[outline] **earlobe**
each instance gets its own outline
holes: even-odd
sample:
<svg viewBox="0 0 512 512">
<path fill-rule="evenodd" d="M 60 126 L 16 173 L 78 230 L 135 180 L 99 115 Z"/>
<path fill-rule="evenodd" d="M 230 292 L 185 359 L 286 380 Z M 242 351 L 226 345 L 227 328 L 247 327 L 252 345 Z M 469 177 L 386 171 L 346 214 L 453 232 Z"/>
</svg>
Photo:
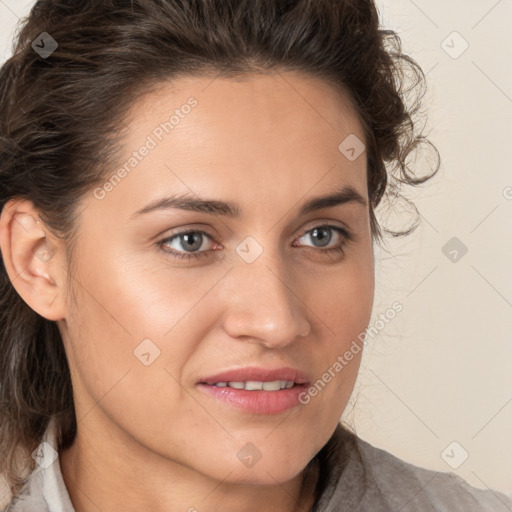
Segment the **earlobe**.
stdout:
<svg viewBox="0 0 512 512">
<path fill-rule="evenodd" d="M 57 263 L 57 247 L 43 228 L 43 224 L 39 220 L 37 211 L 31 202 L 26 200 L 20 201 L 11 200 L 5 205 L 0 217 L 0 248 L 6 270 L 13 286 L 24 301 L 35 311 L 45 318 L 56 321 L 63 319 L 63 292 L 61 280 L 57 278 L 56 274 L 60 268 Z"/>
</svg>

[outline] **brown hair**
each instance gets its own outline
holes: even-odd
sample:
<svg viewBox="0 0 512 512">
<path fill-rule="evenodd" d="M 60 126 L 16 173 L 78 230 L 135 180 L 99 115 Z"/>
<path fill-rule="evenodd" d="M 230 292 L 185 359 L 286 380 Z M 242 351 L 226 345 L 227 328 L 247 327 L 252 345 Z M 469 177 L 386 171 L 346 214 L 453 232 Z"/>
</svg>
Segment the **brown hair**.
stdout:
<svg viewBox="0 0 512 512">
<path fill-rule="evenodd" d="M 421 144 L 431 144 L 421 133 L 416 133 L 416 120 L 425 90 L 425 77 L 419 65 L 402 53 L 400 40 L 394 31 L 381 29 L 374 0 L 39 0 L 19 28 L 12 56 L 0 69 L 0 211 L 11 197 L 32 200 L 51 233 L 66 241 L 66 254 L 70 265 L 78 229 L 79 200 L 95 186 L 102 183 L 116 161 L 123 128 L 123 118 L 130 106 L 162 81 L 185 74 L 233 76 L 274 69 L 302 71 L 348 90 L 365 129 L 372 236 L 379 241 L 383 235 L 373 211 L 385 193 L 396 194 L 402 184 L 419 185 L 439 170 L 439 159 L 431 175 L 419 176 L 408 166 L 408 158 Z M 60 447 L 64 449 L 74 441 L 76 422 L 70 373 L 58 326 L 34 312 L 18 295 L 8 277 L 2 259 L 0 269 L 0 472 L 5 474 L 15 494 L 20 489 L 24 473 L 16 463 L 20 451 L 26 463 L 34 465 L 29 453 L 37 447 L 52 415 L 57 417 Z M 40 55 L 32 45 L 45 31 L 59 44 L 50 56 Z M 394 235 L 408 234 L 415 228 L 400 232 L 385 231 Z"/>
</svg>

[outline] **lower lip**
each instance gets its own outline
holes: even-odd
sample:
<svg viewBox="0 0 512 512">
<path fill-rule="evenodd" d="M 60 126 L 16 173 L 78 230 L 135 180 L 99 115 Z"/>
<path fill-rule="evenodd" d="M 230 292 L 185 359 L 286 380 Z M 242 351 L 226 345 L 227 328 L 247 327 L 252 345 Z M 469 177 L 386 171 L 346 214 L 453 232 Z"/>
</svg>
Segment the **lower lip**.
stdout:
<svg viewBox="0 0 512 512">
<path fill-rule="evenodd" d="M 217 399 L 244 411 L 257 414 L 266 415 L 281 413 L 300 405 L 298 397 L 308 387 L 305 385 L 297 385 L 289 389 L 284 389 L 277 391 L 250 391 L 226 387 L 221 387 L 205 384 L 199 384 L 197 387 Z"/>
</svg>

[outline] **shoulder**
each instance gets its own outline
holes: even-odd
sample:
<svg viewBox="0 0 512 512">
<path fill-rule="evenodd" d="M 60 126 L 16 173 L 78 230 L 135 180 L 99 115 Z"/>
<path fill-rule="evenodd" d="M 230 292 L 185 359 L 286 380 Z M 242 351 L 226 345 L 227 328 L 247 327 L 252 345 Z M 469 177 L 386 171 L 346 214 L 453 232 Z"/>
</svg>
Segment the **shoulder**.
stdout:
<svg viewBox="0 0 512 512">
<path fill-rule="evenodd" d="M 502 493 L 489 489 L 479 489 L 472 486 L 456 474 L 452 473 L 435 471 L 416 466 L 402 460 L 382 449 L 376 447 L 358 437 L 354 436 L 356 446 L 362 462 L 369 485 L 366 500 L 380 496 L 390 510 L 400 510 L 404 512 L 426 511 L 475 512 L 512 512 L 512 498 Z"/>
<path fill-rule="evenodd" d="M 57 439 L 56 424 L 53 418 L 49 423 L 40 444 L 33 469 L 26 479 L 19 493 L 11 499 L 10 503 L 3 512 L 74 512 L 74 510 L 61 473 Z"/>
<path fill-rule="evenodd" d="M 34 469 L 27 479 L 21 490 L 10 502 L 4 512 L 48 512 L 48 507 L 46 502 L 43 497 L 43 473 L 42 468 L 39 467 Z"/>
</svg>

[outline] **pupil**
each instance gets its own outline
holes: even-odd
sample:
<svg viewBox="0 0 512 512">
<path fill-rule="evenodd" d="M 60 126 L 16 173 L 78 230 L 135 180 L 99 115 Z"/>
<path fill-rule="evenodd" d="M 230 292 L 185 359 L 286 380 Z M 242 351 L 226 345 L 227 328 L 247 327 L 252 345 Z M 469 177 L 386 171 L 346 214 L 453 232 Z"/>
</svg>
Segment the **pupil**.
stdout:
<svg viewBox="0 0 512 512">
<path fill-rule="evenodd" d="M 201 238 L 198 233 L 189 233 L 182 235 L 182 242 L 184 239 L 188 245 L 189 243 L 189 249 L 199 249 L 201 246 Z M 190 239 L 195 239 L 193 238 L 197 236 L 196 243 L 199 239 L 199 243 L 198 244 L 197 242 L 194 247 L 194 243 L 190 244 Z"/>
<path fill-rule="evenodd" d="M 329 245 L 328 244 L 330 241 L 332 235 L 330 234 L 330 230 L 327 228 L 315 228 L 312 233 L 313 237 L 323 232 L 325 234 L 326 230 L 329 233 L 325 236 L 319 235 L 319 240 L 322 244 L 321 246 Z"/>
</svg>

